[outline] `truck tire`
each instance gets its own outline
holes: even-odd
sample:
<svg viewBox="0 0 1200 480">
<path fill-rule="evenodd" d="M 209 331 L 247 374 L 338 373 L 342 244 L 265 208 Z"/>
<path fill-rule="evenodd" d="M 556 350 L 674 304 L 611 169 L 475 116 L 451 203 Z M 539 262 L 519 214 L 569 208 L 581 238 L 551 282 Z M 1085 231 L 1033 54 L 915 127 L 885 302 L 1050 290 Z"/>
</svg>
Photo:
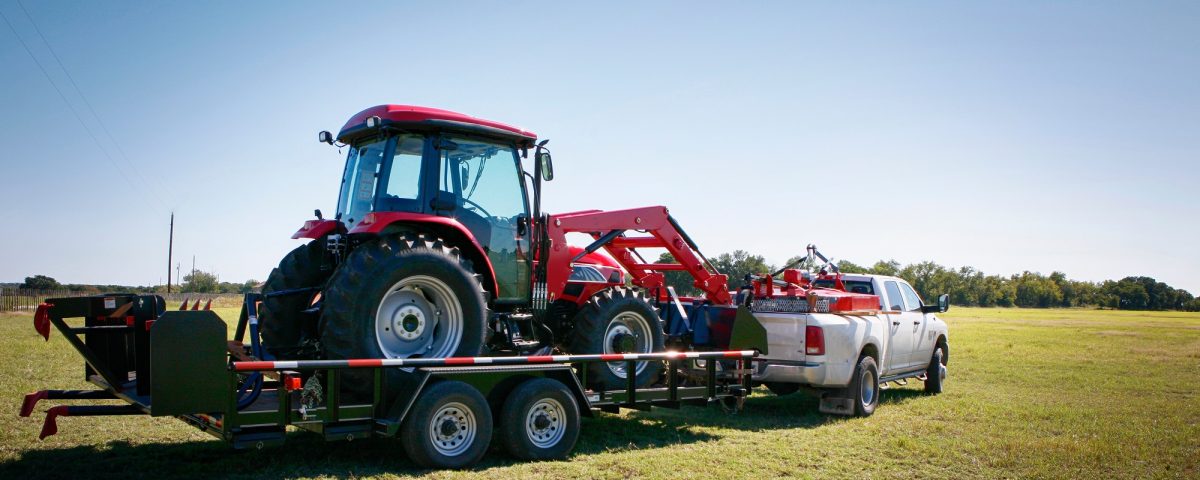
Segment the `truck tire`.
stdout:
<svg viewBox="0 0 1200 480">
<path fill-rule="evenodd" d="M 460 381 L 445 380 L 436 383 L 426 389 L 418 398 L 403 421 L 400 434 L 402 446 L 410 459 L 419 465 L 428 468 L 465 468 L 477 463 L 485 454 L 491 441 L 493 428 L 491 411 L 486 400 L 480 392 L 468 384 Z"/>
<path fill-rule="evenodd" d="M 568 348 L 571 353 L 583 354 L 650 353 L 664 351 L 664 336 L 657 313 L 642 292 L 622 287 L 613 287 L 595 294 L 576 315 L 573 329 L 570 335 Z M 627 364 L 623 362 L 604 363 L 594 362 L 587 364 L 587 386 L 599 390 L 623 389 L 627 387 Z M 663 369 L 662 362 L 648 361 L 635 364 L 635 380 L 637 387 L 644 387 L 658 378 Z"/>
<path fill-rule="evenodd" d="M 940 394 L 943 389 L 943 385 L 946 375 L 946 369 L 944 347 L 940 342 L 935 348 L 926 371 L 926 379 L 924 383 L 924 391 L 929 394 Z"/>
<path fill-rule="evenodd" d="M 880 392 L 879 383 L 878 367 L 873 357 L 863 355 L 860 359 L 854 371 L 852 379 L 847 392 L 847 397 L 854 399 L 855 411 L 854 416 L 865 417 L 870 416 L 878 405 Z"/>
<path fill-rule="evenodd" d="M 320 337 L 325 359 L 444 357 L 477 356 L 483 347 L 488 311 L 485 300 L 485 292 L 469 263 L 459 255 L 458 249 L 447 246 L 442 240 L 419 234 L 384 237 L 354 249 L 328 283 L 320 322 Z M 357 399 L 371 398 L 374 375 L 368 370 L 350 369 L 342 374 L 344 390 Z M 410 374 L 401 369 L 386 369 L 385 385 L 397 386 Z M 395 387 L 384 390 L 385 402 L 394 396 Z"/>
<path fill-rule="evenodd" d="M 580 416 L 578 404 L 573 394 L 560 382 L 546 377 L 524 381 L 508 395 L 500 413 L 498 437 L 506 451 L 515 458 L 523 460 L 538 460 L 563 459 L 572 451 L 580 433 Z"/>
<path fill-rule="evenodd" d="M 792 394 L 798 391 L 800 387 L 800 385 L 796 383 L 766 382 L 764 384 L 770 392 L 778 396 L 782 396 Z"/>
<path fill-rule="evenodd" d="M 293 359 L 310 358 L 319 350 L 315 347 L 317 315 L 302 313 L 311 306 L 317 292 L 311 292 L 272 297 L 264 296 L 258 310 L 260 335 L 266 350 L 278 359 Z M 288 290 L 323 286 L 332 272 L 333 264 L 326 252 L 326 237 L 320 237 L 294 249 L 281 260 L 278 267 L 272 270 L 261 288 L 263 294 Z M 305 350 L 312 350 L 308 355 Z M 304 348 L 311 345 L 310 349 Z"/>
</svg>

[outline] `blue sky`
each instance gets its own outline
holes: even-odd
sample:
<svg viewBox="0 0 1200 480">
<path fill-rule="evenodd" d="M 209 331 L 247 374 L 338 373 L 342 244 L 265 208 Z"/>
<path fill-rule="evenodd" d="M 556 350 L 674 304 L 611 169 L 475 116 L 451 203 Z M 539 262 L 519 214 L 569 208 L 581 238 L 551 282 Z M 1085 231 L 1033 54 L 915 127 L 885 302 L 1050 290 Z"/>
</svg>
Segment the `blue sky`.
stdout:
<svg viewBox="0 0 1200 480">
<path fill-rule="evenodd" d="M 549 212 L 666 204 L 709 255 L 741 248 L 780 262 L 814 242 L 836 257 L 863 263 L 883 259 L 973 266 L 991 274 L 1060 270 L 1086 281 L 1145 274 L 1200 294 L 1200 225 L 1200 3 L 917 2 L 840 5 L 799 3 L 605 3 L 529 2 L 371 3 L 351 8 L 300 2 L 37 2 L 9 0 L 0 0 L 0 10 L 67 98 L 65 103 L 6 24 L 0 27 L 0 222 L 10 228 L 0 241 L 0 282 L 43 273 L 65 282 L 147 284 L 165 281 L 167 215 L 176 211 L 176 258 L 231 280 L 261 279 L 296 242 L 288 237 L 317 208 L 334 211 L 343 156 L 315 140 L 317 130 L 335 130 L 354 112 L 380 103 L 406 103 L 450 109 L 526 127 L 552 140 L 557 175 L 544 200 Z M 66 75 L 34 28 L 35 24 L 70 75 Z"/>
</svg>

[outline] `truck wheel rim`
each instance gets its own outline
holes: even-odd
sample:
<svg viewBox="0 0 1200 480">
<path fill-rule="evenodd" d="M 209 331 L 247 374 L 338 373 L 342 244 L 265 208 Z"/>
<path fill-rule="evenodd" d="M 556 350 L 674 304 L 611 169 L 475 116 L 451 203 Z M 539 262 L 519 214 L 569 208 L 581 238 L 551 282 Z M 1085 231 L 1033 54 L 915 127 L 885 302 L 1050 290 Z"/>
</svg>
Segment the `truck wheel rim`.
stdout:
<svg viewBox="0 0 1200 480">
<path fill-rule="evenodd" d="M 875 380 L 874 373 L 866 369 L 862 374 L 860 380 L 861 399 L 864 406 L 869 406 L 873 404 L 875 400 L 877 392 L 876 390 L 877 386 Z"/>
<path fill-rule="evenodd" d="M 443 281 L 429 276 L 412 276 L 401 280 L 391 287 L 381 300 L 376 314 L 375 331 L 378 345 L 386 358 L 406 358 L 416 356 L 439 358 L 452 356 L 460 344 L 464 329 L 464 316 L 456 295 Z"/>
<path fill-rule="evenodd" d="M 476 420 L 472 411 L 463 404 L 456 402 L 452 402 L 442 406 L 433 416 L 429 426 L 429 436 L 435 450 L 442 455 L 450 457 L 460 455 L 472 445 L 477 431 Z"/>
<path fill-rule="evenodd" d="M 526 434 L 531 443 L 538 448 L 548 448 L 554 446 L 563 438 L 565 431 L 566 410 L 560 402 L 552 398 L 544 398 L 535 403 L 529 410 L 526 416 L 525 427 Z"/>
<path fill-rule="evenodd" d="M 649 322 L 642 315 L 632 312 L 622 312 L 610 322 L 605 333 L 603 354 L 632 353 L 651 353 L 650 341 L 652 337 Z M 627 362 L 611 362 L 606 364 L 609 370 L 619 378 L 627 378 Z M 633 337 L 633 351 L 620 351 L 615 347 L 615 343 L 621 340 L 623 336 Z M 647 362 L 637 362 L 634 375 L 640 374 L 647 366 Z"/>
</svg>

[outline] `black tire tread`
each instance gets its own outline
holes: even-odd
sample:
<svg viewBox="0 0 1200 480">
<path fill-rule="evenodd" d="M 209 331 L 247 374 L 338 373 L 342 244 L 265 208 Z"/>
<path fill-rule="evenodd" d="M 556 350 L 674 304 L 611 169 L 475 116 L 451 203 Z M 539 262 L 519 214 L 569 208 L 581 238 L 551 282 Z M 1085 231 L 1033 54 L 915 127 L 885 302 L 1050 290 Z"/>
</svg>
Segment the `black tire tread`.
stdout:
<svg viewBox="0 0 1200 480">
<path fill-rule="evenodd" d="M 363 357 L 357 342 L 361 341 L 361 335 L 373 335 L 373 332 L 360 330 L 363 320 L 355 317 L 356 297 L 363 288 L 367 288 L 374 277 L 373 270 L 379 265 L 407 251 L 420 250 L 446 257 L 450 264 L 462 269 L 473 282 L 484 316 L 482 326 L 476 334 L 480 336 L 474 351 L 463 351 L 462 345 L 456 355 L 471 356 L 478 355 L 483 345 L 488 313 L 486 299 L 486 293 L 470 262 L 463 258 L 458 248 L 448 245 L 440 238 L 418 233 L 407 233 L 400 235 L 380 237 L 372 243 L 359 246 L 350 254 L 329 282 L 325 291 L 324 306 L 320 320 L 320 334 L 323 359 L 343 359 Z M 356 397 L 367 397 L 370 393 L 371 384 L 370 373 L 350 370 L 343 374 L 343 386 Z M 393 384 L 399 380 L 398 370 L 390 369 L 388 383 Z M 385 392 L 385 398 L 390 398 L 389 392 Z"/>
<path fill-rule="evenodd" d="M 291 359 L 287 352 L 300 344 L 306 337 L 302 311 L 309 308 L 312 296 L 298 294 L 276 297 L 264 297 L 258 311 L 260 335 L 266 348 L 279 359 Z M 299 288 L 320 287 L 327 281 L 332 269 L 325 247 L 325 237 L 320 237 L 296 248 L 283 257 L 278 266 L 271 271 L 261 288 L 262 294 Z"/>
<path fill-rule="evenodd" d="M 665 350 L 663 334 L 656 308 L 652 306 L 642 291 L 618 286 L 606 289 L 596 294 L 579 310 L 574 319 L 574 326 L 567 343 L 568 351 L 577 354 L 594 354 L 603 352 L 603 337 L 609 322 L 614 317 L 617 309 L 634 302 L 647 306 L 650 324 L 655 334 L 652 340 L 652 352 L 659 352 Z M 626 380 L 616 378 L 608 369 L 605 363 L 594 362 L 589 364 L 587 378 L 589 387 L 604 389 L 626 388 Z M 647 367 L 641 374 L 637 375 L 637 387 L 644 387 L 658 378 L 663 368 L 661 362 L 648 362 Z"/>
<path fill-rule="evenodd" d="M 572 451 L 578 439 L 581 426 L 579 406 L 574 396 L 566 386 L 556 380 L 545 378 L 526 380 L 510 393 L 500 411 L 500 418 L 497 436 L 506 452 L 517 459 L 526 460 L 540 460 L 563 459 Z M 567 410 L 567 418 L 565 424 L 568 430 L 559 443 L 548 448 L 538 448 L 529 441 L 524 430 L 526 412 L 530 405 L 540 398 L 545 398 L 550 391 L 555 392 Z"/>
</svg>

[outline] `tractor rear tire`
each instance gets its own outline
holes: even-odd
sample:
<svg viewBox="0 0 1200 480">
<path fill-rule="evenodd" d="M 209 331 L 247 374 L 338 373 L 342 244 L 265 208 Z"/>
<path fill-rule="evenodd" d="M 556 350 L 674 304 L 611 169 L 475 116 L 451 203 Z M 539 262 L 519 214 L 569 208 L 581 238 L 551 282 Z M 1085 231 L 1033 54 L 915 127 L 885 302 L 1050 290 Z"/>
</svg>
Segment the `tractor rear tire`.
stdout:
<svg viewBox="0 0 1200 480">
<path fill-rule="evenodd" d="M 312 357 L 300 353 L 306 344 L 316 341 L 317 315 L 302 313 L 312 305 L 316 292 L 309 292 L 272 297 L 264 296 L 258 312 L 260 334 L 267 351 L 277 358 L 287 360 Z M 278 267 L 272 270 L 261 289 L 263 294 L 288 290 L 323 286 L 333 271 L 333 262 L 326 250 L 326 237 L 320 237 L 294 249 L 281 260 Z M 314 346 L 313 354 L 318 350 Z"/>
<path fill-rule="evenodd" d="M 488 313 L 484 291 L 469 262 L 460 256 L 458 249 L 448 246 L 440 239 L 420 234 L 406 234 L 402 236 L 388 236 L 355 248 L 328 283 L 320 320 L 321 342 L 324 359 L 401 358 L 431 358 L 477 356 L 484 345 Z M 372 398 L 373 372 L 351 368 L 342 374 L 343 391 L 360 400 Z M 409 372 L 386 368 L 384 402 L 390 401 Z"/>
<path fill-rule="evenodd" d="M 622 287 L 613 287 L 595 294 L 576 315 L 568 346 L 570 353 L 577 354 L 649 353 L 665 351 L 664 334 L 657 312 L 642 292 Z M 627 362 L 594 362 L 587 364 L 587 387 L 600 390 L 623 389 L 627 387 Z M 659 378 L 663 370 L 662 361 L 646 361 L 635 363 L 635 383 L 638 388 L 644 387 Z"/>
</svg>

